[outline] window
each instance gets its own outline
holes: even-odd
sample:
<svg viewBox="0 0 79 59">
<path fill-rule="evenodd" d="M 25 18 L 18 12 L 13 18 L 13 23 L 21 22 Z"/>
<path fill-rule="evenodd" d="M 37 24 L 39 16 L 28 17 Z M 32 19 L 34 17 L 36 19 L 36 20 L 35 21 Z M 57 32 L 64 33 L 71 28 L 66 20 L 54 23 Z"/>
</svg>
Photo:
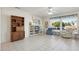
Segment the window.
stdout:
<svg viewBox="0 0 79 59">
<path fill-rule="evenodd" d="M 55 17 L 51 18 L 49 22 L 49 26 L 50 26 L 55 29 L 58 30 L 63 29 L 61 30 L 65 30 L 67 27 L 71 28 L 76 29 L 77 25 L 77 15 L 68 15 L 70 16 L 65 16 Z"/>
<path fill-rule="evenodd" d="M 60 29 L 60 18 L 59 17 L 55 17 L 51 19 L 50 20 L 49 26 L 50 26 L 54 29 L 56 29 L 54 30 Z"/>
<path fill-rule="evenodd" d="M 72 29 L 76 29 L 77 25 L 77 15 L 69 15 L 71 16 L 67 16 L 61 17 L 62 21 L 63 24 L 64 22 L 64 29 L 71 28 Z"/>
</svg>

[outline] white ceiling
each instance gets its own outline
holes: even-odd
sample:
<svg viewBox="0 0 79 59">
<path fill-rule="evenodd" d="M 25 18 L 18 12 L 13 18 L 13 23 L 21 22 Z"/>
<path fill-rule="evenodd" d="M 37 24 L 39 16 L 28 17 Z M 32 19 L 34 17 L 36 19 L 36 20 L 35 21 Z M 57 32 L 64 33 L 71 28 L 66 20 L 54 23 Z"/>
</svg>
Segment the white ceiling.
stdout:
<svg viewBox="0 0 79 59">
<path fill-rule="evenodd" d="M 27 12 L 37 16 L 44 17 L 48 17 L 49 16 L 48 13 L 48 7 L 21 7 L 19 8 Z M 53 14 L 53 15 L 57 15 L 67 13 L 69 13 L 72 12 L 70 13 L 75 12 L 79 11 L 79 8 L 77 7 L 53 7 L 53 11 L 55 11 Z"/>
</svg>

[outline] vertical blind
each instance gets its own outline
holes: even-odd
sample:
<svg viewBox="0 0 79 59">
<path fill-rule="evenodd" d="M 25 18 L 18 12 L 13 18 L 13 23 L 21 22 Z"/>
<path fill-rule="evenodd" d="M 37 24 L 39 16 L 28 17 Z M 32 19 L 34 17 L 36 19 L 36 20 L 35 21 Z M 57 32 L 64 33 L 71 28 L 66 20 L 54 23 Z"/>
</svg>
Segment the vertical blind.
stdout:
<svg viewBox="0 0 79 59">
<path fill-rule="evenodd" d="M 60 23 L 62 19 L 62 22 L 68 23 L 72 23 L 72 21 L 75 25 L 77 22 L 77 14 L 73 15 L 70 15 L 57 17 L 50 18 L 50 22 L 53 22 L 60 21 Z"/>
<path fill-rule="evenodd" d="M 71 22 L 76 23 L 77 21 L 77 15 L 69 15 L 71 16 L 67 16 L 61 17 L 62 21 L 66 23 L 73 23 Z"/>
</svg>

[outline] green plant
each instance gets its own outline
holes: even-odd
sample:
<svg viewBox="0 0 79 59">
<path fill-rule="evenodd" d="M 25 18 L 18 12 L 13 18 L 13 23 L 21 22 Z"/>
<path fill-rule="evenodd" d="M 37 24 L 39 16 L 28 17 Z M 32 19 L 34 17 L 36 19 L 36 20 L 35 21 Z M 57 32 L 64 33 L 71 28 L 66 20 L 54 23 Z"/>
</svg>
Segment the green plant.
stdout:
<svg viewBox="0 0 79 59">
<path fill-rule="evenodd" d="M 51 24 L 56 27 L 60 27 L 60 22 L 58 21 L 55 22 Z M 63 28 L 65 25 L 65 23 L 63 21 L 62 24 Z"/>
</svg>

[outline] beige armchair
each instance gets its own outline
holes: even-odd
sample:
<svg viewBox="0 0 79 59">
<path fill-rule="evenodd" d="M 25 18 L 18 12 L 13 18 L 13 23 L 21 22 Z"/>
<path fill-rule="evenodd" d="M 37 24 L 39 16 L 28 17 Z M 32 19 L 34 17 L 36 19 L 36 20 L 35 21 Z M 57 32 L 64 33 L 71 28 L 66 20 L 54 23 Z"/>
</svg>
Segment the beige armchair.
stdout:
<svg viewBox="0 0 79 59">
<path fill-rule="evenodd" d="M 65 26 L 65 31 L 64 29 L 61 33 L 61 37 L 68 38 L 72 38 L 73 37 L 73 33 L 72 35 L 73 31 L 77 28 L 74 26 Z"/>
<path fill-rule="evenodd" d="M 64 30 L 62 31 L 61 32 L 61 37 L 66 38 L 72 38 L 72 31 L 70 30 Z"/>
</svg>

